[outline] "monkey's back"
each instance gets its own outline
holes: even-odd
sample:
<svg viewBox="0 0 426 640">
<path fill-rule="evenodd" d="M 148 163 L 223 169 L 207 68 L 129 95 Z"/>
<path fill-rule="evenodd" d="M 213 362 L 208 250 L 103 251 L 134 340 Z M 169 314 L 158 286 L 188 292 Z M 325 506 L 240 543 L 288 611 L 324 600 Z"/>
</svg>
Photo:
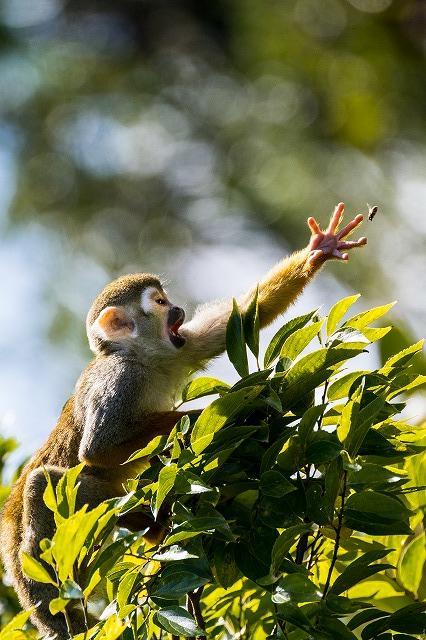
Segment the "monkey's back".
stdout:
<svg viewBox="0 0 426 640">
<path fill-rule="evenodd" d="M 75 423 L 74 414 L 74 396 L 71 396 L 62 409 L 60 418 L 46 441 L 36 452 L 24 468 L 20 476 L 13 486 L 10 494 L 5 504 L 1 515 L 0 528 L 0 537 L 1 541 L 0 552 L 4 565 L 15 587 L 19 594 L 19 579 L 21 575 L 19 553 L 23 537 L 23 499 L 25 487 L 29 474 L 38 467 L 51 465 L 66 468 L 79 464 L 78 455 L 79 445 L 81 438 L 80 431 Z"/>
</svg>

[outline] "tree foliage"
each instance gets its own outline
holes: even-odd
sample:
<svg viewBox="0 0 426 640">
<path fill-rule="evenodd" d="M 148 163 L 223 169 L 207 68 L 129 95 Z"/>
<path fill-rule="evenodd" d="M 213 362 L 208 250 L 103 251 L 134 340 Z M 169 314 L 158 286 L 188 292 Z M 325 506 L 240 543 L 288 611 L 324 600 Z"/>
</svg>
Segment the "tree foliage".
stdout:
<svg viewBox="0 0 426 640">
<path fill-rule="evenodd" d="M 373 371 L 347 369 L 350 362 L 390 329 L 370 326 L 391 308 L 387 304 L 345 319 L 358 296 L 348 297 L 334 305 L 327 317 L 319 317 L 317 311 L 290 320 L 276 333 L 264 356 L 265 367 L 249 373 L 247 346 L 258 360 L 259 334 L 256 299 L 245 316 L 235 305 L 228 325 L 228 356 L 242 377 L 233 387 L 213 378 L 198 378 L 185 387 L 183 401 L 212 394 L 217 396 L 197 418 L 184 417 L 168 436 L 161 436 L 131 458 L 151 462 L 126 484 L 126 496 L 101 503 L 96 509 L 76 509 L 79 467 L 69 470 L 55 489 L 49 484 L 43 499 L 55 516 L 56 530 L 52 540 L 42 540 L 40 558 L 23 557 L 25 573 L 32 579 L 56 584 L 59 593 L 49 606 L 55 616 L 76 606 L 102 614 L 84 637 L 109 640 L 189 637 L 306 640 L 348 640 L 353 639 L 410 640 L 426 633 L 424 511 L 426 504 L 426 473 L 424 467 L 426 428 L 408 423 L 399 415 L 405 406 L 402 394 L 426 381 L 409 364 L 422 347 L 422 341 L 390 357 L 382 367 Z M 136 510 L 147 502 L 168 531 L 162 543 L 153 546 L 143 541 L 142 532 L 131 532 L 117 526 L 119 515 Z M 2 630 L 0 640 L 22 638 L 25 619 L 20 613 L 12 630 L 9 625 Z"/>
</svg>

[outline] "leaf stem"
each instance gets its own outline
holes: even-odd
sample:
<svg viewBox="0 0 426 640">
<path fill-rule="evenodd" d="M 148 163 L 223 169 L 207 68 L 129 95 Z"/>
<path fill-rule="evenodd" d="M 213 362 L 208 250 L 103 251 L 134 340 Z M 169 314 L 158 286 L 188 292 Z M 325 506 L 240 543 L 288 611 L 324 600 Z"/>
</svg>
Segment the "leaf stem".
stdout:
<svg viewBox="0 0 426 640">
<path fill-rule="evenodd" d="M 336 530 L 336 538 L 334 547 L 332 560 L 329 569 L 326 581 L 324 588 L 322 599 L 326 597 L 330 584 L 332 575 L 337 558 L 340 542 L 341 532 L 344 512 L 346 492 L 347 482 L 347 471 L 344 471 L 343 476 L 343 486 L 341 496 L 341 505 L 338 516 L 338 524 Z"/>
</svg>

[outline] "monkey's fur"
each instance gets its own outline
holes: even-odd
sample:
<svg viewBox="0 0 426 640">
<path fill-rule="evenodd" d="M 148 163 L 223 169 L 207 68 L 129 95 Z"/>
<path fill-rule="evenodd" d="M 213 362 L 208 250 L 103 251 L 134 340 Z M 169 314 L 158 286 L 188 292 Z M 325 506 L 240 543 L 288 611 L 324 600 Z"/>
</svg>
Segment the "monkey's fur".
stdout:
<svg viewBox="0 0 426 640">
<path fill-rule="evenodd" d="M 122 483 L 136 472 L 131 464 L 121 465 L 132 453 L 160 434 L 168 434 L 183 414 L 172 410 L 175 392 L 181 387 L 189 373 L 224 351 L 226 326 L 232 305 L 230 301 L 209 304 L 197 310 L 192 320 L 183 325 L 183 311 L 171 305 L 158 278 L 147 274 L 136 274 L 119 278 L 107 286 L 95 300 L 87 316 L 87 335 L 95 357 L 80 376 L 74 393 L 66 403 L 55 427 L 45 443 L 34 455 L 15 484 L 3 511 L 1 526 L 1 553 L 3 561 L 23 607 L 27 608 L 41 602 L 31 618 L 41 634 L 66 639 L 68 635 L 63 614 L 52 616 L 49 612 L 49 601 L 58 594 L 54 587 L 29 580 L 22 572 L 20 557 L 22 550 L 38 558 L 40 539 L 52 537 L 54 532 L 53 516 L 42 501 L 46 483 L 43 467 L 48 471 L 55 485 L 65 469 L 84 461 L 86 465 L 79 477 L 78 507 L 87 503 L 91 509 L 103 500 L 123 493 Z M 326 233 L 322 232 L 309 221 L 313 234 L 309 247 L 279 262 L 259 285 L 259 311 L 261 328 L 267 325 L 293 302 L 323 262 L 341 249 L 365 244 L 365 238 L 353 244 L 340 241 L 344 230 L 351 231 L 360 221 L 360 215 L 339 234 L 335 235 L 344 205 L 338 206 Z M 138 515 L 137 530 L 150 525 L 149 534 L 154 540 L 160 529 L 148 513 Z M 73 634 L 84 630 L 83 622 L 76 611 L 71 616 Z M 238 301 L 243 310 L 253 295 L 253 289 Z"/>
</svg>

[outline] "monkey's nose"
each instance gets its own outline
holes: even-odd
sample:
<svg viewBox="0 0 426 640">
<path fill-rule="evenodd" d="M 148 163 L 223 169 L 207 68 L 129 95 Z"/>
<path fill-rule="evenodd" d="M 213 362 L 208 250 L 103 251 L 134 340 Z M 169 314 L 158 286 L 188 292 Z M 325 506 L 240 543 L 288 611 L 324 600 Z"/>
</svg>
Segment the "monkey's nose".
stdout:
<svg viewBox="0 0 426 640">
<path fill-rule="evenodd" d="M 178 322 L 182 323 L 184 321 L 185 317 L 185 313 L 183 309 L 177 306 L 172 306 L 169 312 L 169 320 L 171 324 L 177 323 Z"/>
</svg>

